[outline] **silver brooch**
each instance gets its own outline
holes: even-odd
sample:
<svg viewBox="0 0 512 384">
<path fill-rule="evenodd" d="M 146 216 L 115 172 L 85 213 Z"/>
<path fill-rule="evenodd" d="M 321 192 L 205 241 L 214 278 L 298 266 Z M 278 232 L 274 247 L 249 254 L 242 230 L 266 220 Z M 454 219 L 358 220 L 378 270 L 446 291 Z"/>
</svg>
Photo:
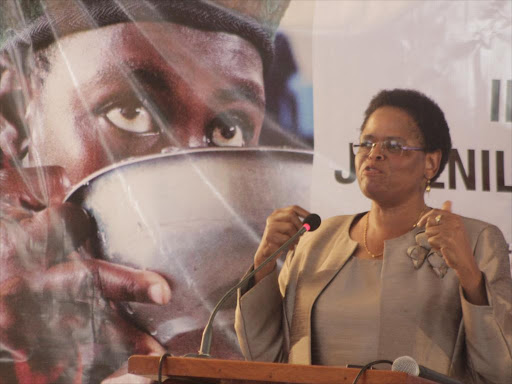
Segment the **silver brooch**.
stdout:
<svg viewBox="0 0 512 384">
<path fill-rule="evenodd" d="M 433 250 L 428 242 L 428 238 L 424 230 L 417 233 L 415 239 L 417 244 L 408 248 L 407 253 L 411 259 L 415 268 L 418 269 L 423 265 L 426 259 L 432 269 L 439 278 L 443 278 L 446 274 L 449 268 L 441 254 L 437 251 Z"/>
</svg>

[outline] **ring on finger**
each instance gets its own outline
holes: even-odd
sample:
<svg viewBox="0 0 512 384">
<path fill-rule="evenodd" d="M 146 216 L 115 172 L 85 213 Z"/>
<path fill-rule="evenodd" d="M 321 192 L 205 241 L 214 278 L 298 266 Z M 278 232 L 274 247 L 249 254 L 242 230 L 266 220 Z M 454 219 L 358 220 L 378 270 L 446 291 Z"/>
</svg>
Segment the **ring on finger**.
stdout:
<svg viewBox="0 0 512 384">
<path fill-rule="evenodd" d="M 442 215 L 440 214 L 439 216 L 438 214 L 435 218 L 436 225 L 439 225 L 441 223 Z"/>
</svg>

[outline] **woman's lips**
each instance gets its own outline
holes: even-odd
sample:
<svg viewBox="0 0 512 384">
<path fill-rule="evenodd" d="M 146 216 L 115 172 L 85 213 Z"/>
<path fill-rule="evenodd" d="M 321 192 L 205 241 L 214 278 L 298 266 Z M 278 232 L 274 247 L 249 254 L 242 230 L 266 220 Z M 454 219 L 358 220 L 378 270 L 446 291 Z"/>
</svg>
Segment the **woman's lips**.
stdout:
<svg viewBox="0 0 512 384">
<path fill-rule="evenodd" d="M 363 174 L 366 175 L 370 176 L 375 175 L 380 175 L 384 173 L 379 169 L 375 167 L 371 166 L 366 166 L 363 171 Z"/>
</svg>

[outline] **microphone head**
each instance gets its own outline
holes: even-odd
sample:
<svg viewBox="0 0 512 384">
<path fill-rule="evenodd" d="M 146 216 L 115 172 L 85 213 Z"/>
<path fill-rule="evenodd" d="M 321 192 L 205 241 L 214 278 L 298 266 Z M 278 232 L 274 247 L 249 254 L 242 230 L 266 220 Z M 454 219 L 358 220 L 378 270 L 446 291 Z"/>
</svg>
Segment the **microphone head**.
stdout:
<svg viewBox="0 0 512 384">
<path fill-rule="evenodd" d="M 305 218 L 303 222 L 303 226 L 306 227 L 307 231 L 311 232 L 316 230 L 320 225 L 321 223 L 321 219 L 319 215 L 312 213 Z"/>
<path fill-rule="evenodd" d="M 394 360 L 391 370 L 397 372 L 401 372 L 406 373 L 410 375 L 418 377 L 420 373 L 420 368 L 418 364 L 412 357 L 408 356 L 402 356 Z"/>
</svg>

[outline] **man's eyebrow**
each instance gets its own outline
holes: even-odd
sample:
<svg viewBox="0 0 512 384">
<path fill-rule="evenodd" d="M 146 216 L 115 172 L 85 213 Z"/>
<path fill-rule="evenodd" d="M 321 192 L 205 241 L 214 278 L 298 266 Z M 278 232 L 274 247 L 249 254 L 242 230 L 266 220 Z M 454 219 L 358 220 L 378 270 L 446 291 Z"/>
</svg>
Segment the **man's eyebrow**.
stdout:
<svg viewBox="0 0 512 384">
<path fill-rule="evenodd" d="M 124 72 L 125 78 L 131 82 L 136 88 L 140 83 L 143 87 L 147 86 L 156 91 L 165 91 L 169 88 L 167 84 L 166 78 L 164 74 L 157 70 L 151 69 L 153 70 L 144 69 L 140 68 L 136 69 L 131 69 L 127 68 Z"/>
<path fill-rule="evenodd" d="M 215 98 L 226 102 L 232 102 L 236 101 L 245 100 L 255 104 L 258 108 L 265 109 L 265 101 L 262 95 L 262 87 L 250 81 L 242 81 L 237 83 L 232 87 L 228 89 L 222 89 L 215 92 Z"/>
<path fill-rule="evenodd" d="M 131 63 L 122 63 L 120 64 L 111 65 L 101 70 L 94 80 L 95 85 L 99 85 L 112 80 L 117 81 L 129 82 L 135 90 L 140 87 L 149 87 L 157 91 L 164 91 L 168 89 L 165 73 L 157 68 L 152 67 L 144 68 L 138 65 Z"/>
</svg>

